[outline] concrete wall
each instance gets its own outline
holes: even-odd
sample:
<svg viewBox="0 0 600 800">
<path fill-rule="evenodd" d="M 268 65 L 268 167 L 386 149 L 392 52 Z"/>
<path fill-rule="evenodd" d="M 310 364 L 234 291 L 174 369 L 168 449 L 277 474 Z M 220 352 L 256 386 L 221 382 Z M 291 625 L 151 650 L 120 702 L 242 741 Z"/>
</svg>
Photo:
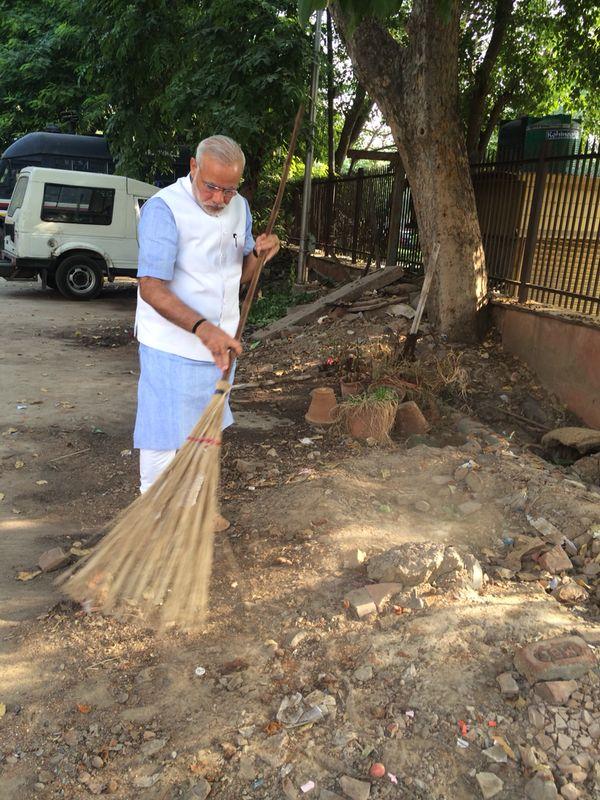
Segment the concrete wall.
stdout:
<svg viewBox="0 0 600 800">
<path fill-rule="evenodd" d="M 494 322 L 501 333 L 504 348 L 529 365 L 546 388 L 554 393 L 589 427 L 600 429 L 600 321 L 588 322 L 578 317 L 574 319 L 556 312 L 528 309 L 524 307 L 494 302 L 493 309 Z"/>
</svg>

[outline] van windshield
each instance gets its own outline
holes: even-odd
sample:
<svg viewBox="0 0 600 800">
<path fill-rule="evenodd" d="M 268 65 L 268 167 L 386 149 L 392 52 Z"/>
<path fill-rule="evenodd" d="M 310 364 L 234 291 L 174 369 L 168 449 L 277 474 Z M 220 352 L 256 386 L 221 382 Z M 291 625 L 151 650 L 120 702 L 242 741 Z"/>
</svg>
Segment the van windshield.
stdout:
<svg viewBox="0 0 600 800">
<path fill-rule="evenodd" d="M 7 211 L 7 217 L 12 217 L 16 211 L 18 209 L 22 206 L 29 178 L 25 174 L 18 179 L 12 195 L 11 201 Z"/>
</svg>

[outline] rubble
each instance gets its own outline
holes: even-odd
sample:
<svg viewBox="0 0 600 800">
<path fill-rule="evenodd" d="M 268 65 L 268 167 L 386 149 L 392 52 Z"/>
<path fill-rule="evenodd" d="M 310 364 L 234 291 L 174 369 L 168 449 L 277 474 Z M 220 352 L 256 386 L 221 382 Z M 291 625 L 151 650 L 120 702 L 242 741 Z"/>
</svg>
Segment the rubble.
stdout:
<svg viewBox="0 0 600 800">
<path fill-rule="evenodd" d="M 510 672 L 499 674 L 496 679 L 499 685 L 502 696 L 508 698 L 514 698 L 519 696 L 519 686 Z"/>
<path fill-rule="evenodd" d="M 542 700 L 554 705 L 562 705 L 566 704 L 571 696 L 578 688 L 578 683 L 573 680 L 565 680 L 561 681 L 549 681 L 536 684 L 535 690 Z"/>
<path fill-rule="evenodd" d="M 492 772 L 479 772 L 475 776 L 481 792 L 481 796 L 486 800 L 494 797 L 502 791 L 504 785 L 502 780 Z"/>
<path fill-rule="evenodd" d="M 542 680 L 564 679 L 569 680 L 578 678 L 586 674 L 595 664 L 595 658 L 584 640 L 577 636 L 565 636 L 540 641 L 524 646 L 517 651 L 514 660 L 516 668 L 532 683 Z"/>
<path fill-rule="evenodd" d="M 370 559 L 367 566 L 368 577 L 381 583 L 396 583 L 404 589 L 424 584 L 430 584 L 434 586 L 468 586 L 479 590 L 483 581 L 483 574 L 479 563 L 470 553 L 463 556 L 453 547 L 431 543 L 415 542 L 407 542 Z"/>
<path fill-rule="evenodd" d="M 70 560 L 70 555 L 64 552 L 61 547 L 55 547 L 44 552 L 38 559 L 38 567 L 44 572 L 49 572 L 54 571 L 67 564 Z"/>
<path fill-rule="evenodd" d="M 352 800 L 369 800 L 371 787 L 370 784 L 345 775 L 340 778 L 340 785 L 345 795 Z"/>
</svg>

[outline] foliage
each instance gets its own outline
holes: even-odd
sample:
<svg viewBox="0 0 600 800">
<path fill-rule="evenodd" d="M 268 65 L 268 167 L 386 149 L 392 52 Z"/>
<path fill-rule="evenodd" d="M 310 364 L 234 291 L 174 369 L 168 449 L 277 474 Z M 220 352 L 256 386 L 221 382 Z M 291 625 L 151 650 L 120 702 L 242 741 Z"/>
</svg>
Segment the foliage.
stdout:
<svg viewBox="0 0 600 800">
<path fill-rule="evenodd" d="M 83 77 L 84 66 L 81 59 L 81 51 L 87 35 L 77 0 L 39 0 L 33 4 L 27 0 L 0 0 L 0 73 L 2 77 L 3 103 L 0 112 L 0 141 L 5 147 L 13 140 L 29 132 L 42 129 L 51 124 L 57 124 L 64 130 L 93 134 L 102 122 L 102 114 L 99 110 L 104 91 L 99 87 L 96 91 L 90 90 Z"/>
<path fill-rule="evenodd" d="M 241 144 L 247 155 L 246 183 L 252 193 L 256 188 L 257 180 L 263 166 L 274 155 L 275 169 L 279 170 L 283 160 L 282 153 L 289 139 L 295 114 L 308 84 L 310 57 L 310 39 L 298 24 L 292 0 L 282 0 L 278 3 L 267 0 L 244 0 L 233 4 L 227 0 L 206 0 L 190 20 L 191 32 L 187 42 L 187 55 L 185 65 L 171 84 L 172 113 L 182 127 L 195 139 L 218 132 L 230 135 Z"/>
</svg>

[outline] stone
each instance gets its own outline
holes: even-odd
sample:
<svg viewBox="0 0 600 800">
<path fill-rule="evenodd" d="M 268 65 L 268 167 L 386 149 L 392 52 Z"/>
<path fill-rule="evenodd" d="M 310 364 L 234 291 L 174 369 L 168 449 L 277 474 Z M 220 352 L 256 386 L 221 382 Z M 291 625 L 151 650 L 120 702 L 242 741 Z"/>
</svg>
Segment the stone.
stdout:
<svg viewBox="0 0 600 800">
<path fill-rule="evenodd" d="M 583 796 L 580 791 L 573 783 L 569 783 L 564 785 L 561 789 L 560 793 L 562 798 L 566 800 L 577 800 Z"/>
<path fill-rule="evenodd" d="M 543 729 L 545 722 L 545 718 L 543 713 L 538 709 L 530 705 L 527 712 L 529 721 L 535 728 L 539 730 Z"/>
<path fill-rule="evenodd" d="M 402 590 L 402 586 L 397 583 L 379 583 L 370 585 L 364 587 L 374 603 L 378 612 L 381 612 L 386 607 L 390 600 L 400 593 Z"/>
<path fill-rule="evenodd" d="M 396 415 L 394 429 L 403 436 L 408 436 L 414 434 L 424 434 L 429 430 L 430 426 L 417 404 L 413 401 L 407 401 L 399 404 Z"/>
<path fill-rule="evenodd" d="M 344 601 L 349 607 L 353 613 L 358 619 L 362 619 L 372 614 L 377 614 L 377 607 L 370 593 L 368 592 L 366 587 L 352 590 L 345 596 Z"/>
<path fill-rule="evenodd" d="M 234 466 L 239 473 L 243 475 L 251 475 L 257 471 L 258 466 L 256 462 L 253 462 L 239 458 L 234 461 Z"/>
<path fill-rule="evenodd" d="M 469 470 L 465 478 L 465 482 L 470 491 L 475 494 L 482 491 L 484 487 L 483 479 L 479 473 L 473 470 Z"/>
<path fill-rule="evenodd" d="M 571 778 L 574 783 L 584 783 L 587 778 L 587 772 L 582 769 L 583 768 L 578 767 L 574 767 L 571 773 Z"/>
<path fill-rule="evenodd" d="M 160 739 L 156 738 L 151 740 L 144 743 L 140 748 L 142 753 L 146 756 L 152 756 L 159 752 L 166 744 L 166 739 Z"/>
<path fill-rule="evenodd" d="M 600 450 L 600 430 L 578 427 L 563 427 L 548 432 L 542 437 L 541 442 L 544 447 L 549 448 L 560 446 L 571 448 L 576 450 L 583 455 Z"/>
<path fill-rule="evenodd" d="M 212 786 L 204 777 L 198 777 L 195 784 L 191 788 L 189 792 L 186 796 L 186 800 L 204 800 L 211 794 Z"/>
<path fill-rule="evenodd" d="M 274 768 L 279 768 L 285 763 L 289 738 L 285 730 L 267 738 L 266 740 L 256 747 L 256 754 L 260 759 Z"/>
<path fill-rule="evenodd" d="M 520 746 L 520 752 L 522 761 L 524 766 L 532 770 L 536 769 L 540 765 L 541 755 L 533 746 L 528 746 L 526 747 Z"/>
<path fill-rule="evenodd" d="M 71 747 L 75 747 L 80 741 L 82 737 L 80 733 L 74 729 L 68 729 L 63 735 L 63 739 L 66 744 Z"/>
<path fill-rule="evenodd" d="M 557 745 L 560 750 L 566 751 L 570 749 L 572 745 L 573 741 L 571 737 L 567 735 L 562 733 L 558 733 L 557 740 Z"/>
<path fill-rule="evenodd" d="M 70 559 L 70 555 L 64 552 L 62 548 L 56 547 L 46 551 L 39 557 L 38 564 L 39 568 L 44 572 L 50 572 L 58 569 L 68 563 Z"/>
<path fill-rule="evenodd" d="M 543 733 L 540 733 L 535 736 L 535 739 L 542 750 L 545 752 L 552 750 L 554 743 L 550 736 Z"/>
<path fill-rule="evenodd" d="M 573 564 L 568 556 L 560 545 L 557 545 L 550 550 L 544 553 L 539 557 L 538 562 L 541 568 L 546 570 L 551 573 L 554 574 L 573 569 Z"/>
<path fill-rule="evenodd" d="M 90 763 L 95 769 L 100 769 L 104 767 L 104 762 L 102 758 L 96 755 L 94 756 L 93 756 Z"/>
<path fill-rule="evenodd" d="M 588 728 L 588 733 L 591 738 L 596 741 L 600 738 L 600 723 L 592 723 Z"/>
<path fill-rule="evenodd" d="M 491 747 L 482 751 L 482 754 L 489 760 L 494 763 L 507 763 L 508 759 L 507 753 L 505 751 L 500 745 L 495 745 Z"/>
<path fill-rule="evenodd" d="M 549 681 L 536 684 L 535 691 L 542 700 L 552 705 L 565 705 L 568 701 L 570 697 L 578 688 L 578 683 L 573 680 L 565 680 L 561 681 Z"/>
<path fill-rule="evenodd" d="M 503 790 L 503 781 L 493 773 L 489 772 L 478 772 L 475 777 L 481 792 L 481 796 L 486 800 L 489 798 L 493 798 Z"/>
<path fill-rule="evenodd" d="M 136 788 L 149 788 L 153 786 L 160 778 L 160 773 L 156 773 L 151 775 L 142 775 L 134 778 L 133 783 Z"/>
<path fill-rule="evenodd" d="M 590 649 L 584 640 L 577 636 L 563 636 L 544 640 L 529 644 L 517 650 L 514 659 L 515 667 L 532 683 L 542 680 L 566 679 L 568 680 L 580 678 L 595 666 L 595 659 Z"/>
<path fill-rule="evenodd" d="M 600 485 L 600 452 L 593 455 L 589 455 L 577 460 L 572 466 L 572 470 L 586 483 Z"/>
<path fill-rule="evenodd" d="M 430 511 L 431 507 L 430 503 L 424 500 L 420 500 L 415 502 L 414 506 L 416 510 L 424 513 Z"/>
<path fill-rule="evenodd" d="M 559 796 L 553 779 L 550 773 L 539 774 L 539 773 L 526 783 L 525 788 L 525 793 L 528 800 L 556 800 Z"/>
<path fill-rule="evenodd" d="M 361 683 L 366 682 L 372 679 L 373 675 L 373 670 L 372 666 L 368 665 L 363 665 L 355 670 L 353 674 L 354 679 Z"/>
<path fill-rule="evenodd" d="M 426 583 L 438 584 L 441 580 L 446 586 L 454 580 L 473 585 L 483 580 L 483 575 L 478 561 L 472 555 L 461 556 L 455 548 L 436 543 L 407 542 L 371 558 L 366 569 L 369 578 L 379 583 L 399 583 L 404 589 Z"/>
<path fill-rule="evenodd" d="M 588 597 L 588 593 L 586 589 L 573 581 L 569 581 L 566 583 L 560 584 L 552 591 L 552 595 L 561 602 L 569 604 L 574 604 L 586 601 Z"/>
<path fill-rule="evenodd" d="M 369 800 L 371 787 L 369 783 L 355 779 L 345 775 L 340 778 L 340 785 L 345 795 L 353 800 Z"/>
<path fill-rule="evenodd" d="M 458 505 L 458 509 L 460 513 L 464 516 L 469 516 L 481 510 L 482 504 L 476 501 L 472 500 L 468 500 Z"/>
<path fill-rule="evenodd" d="M 519 687 L 517 683 L 510 672 L 506 672 L 497 676 L 496 680 L 499 685 L 502 696 L 506 698 L 516 698 L 519 694 Z"/>
</svg>

